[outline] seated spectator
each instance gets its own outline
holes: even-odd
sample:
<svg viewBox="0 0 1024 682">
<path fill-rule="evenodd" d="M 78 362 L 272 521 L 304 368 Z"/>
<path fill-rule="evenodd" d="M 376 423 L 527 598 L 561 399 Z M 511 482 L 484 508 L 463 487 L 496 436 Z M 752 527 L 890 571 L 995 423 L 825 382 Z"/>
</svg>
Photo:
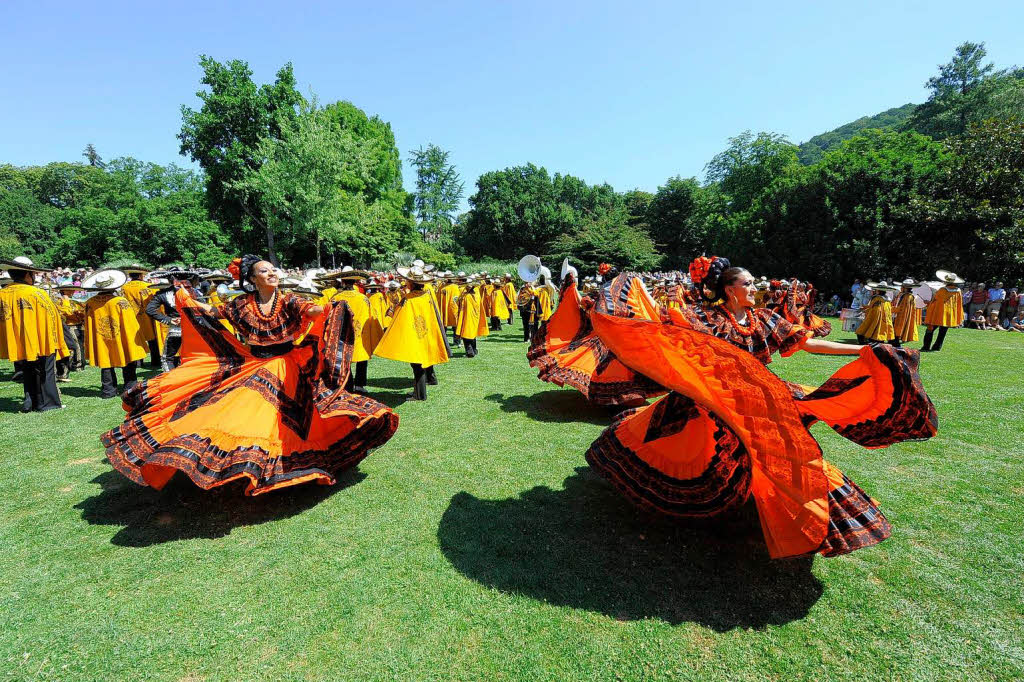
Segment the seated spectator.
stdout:
<svg viewBox="0 0 1024 682">
<path fill-rule="evenodd" d="M 973 315 L 968 320 L 965 325 L 966 327 L 974 329 L 987 329 L 987 323 L 982 310 L 979 309 L 974 311 Z"/>
<path fill-rule="evenodd" d="M 996 310 L 992 310 L 989 314 L 987 320 L 987 329 L 992 330 L 1002 331 L 1004 330 L 999 321 L 999 312 Z"/>
<path fill-rule="evenodd" d="M 1024 332 L 1024 310 L 1018 310 L 1015 316 L 1008 321 L 1008 331 Z"/>
</svg>

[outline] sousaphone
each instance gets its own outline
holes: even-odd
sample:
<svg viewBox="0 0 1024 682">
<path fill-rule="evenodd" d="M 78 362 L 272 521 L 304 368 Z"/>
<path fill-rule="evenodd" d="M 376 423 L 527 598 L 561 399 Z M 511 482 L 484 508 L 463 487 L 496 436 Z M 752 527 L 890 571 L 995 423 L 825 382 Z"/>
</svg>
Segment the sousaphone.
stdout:
<svg viewBox="0 0 1024 682">
<path fill-rule="evenodd" d="M 542 266 L 540 258 L 534 255 L 525 255 L 519 262 L 517 268 L 518 275 L 524 282 L 531 283 L 538 279 L 542 272 Z"/>
</svg>

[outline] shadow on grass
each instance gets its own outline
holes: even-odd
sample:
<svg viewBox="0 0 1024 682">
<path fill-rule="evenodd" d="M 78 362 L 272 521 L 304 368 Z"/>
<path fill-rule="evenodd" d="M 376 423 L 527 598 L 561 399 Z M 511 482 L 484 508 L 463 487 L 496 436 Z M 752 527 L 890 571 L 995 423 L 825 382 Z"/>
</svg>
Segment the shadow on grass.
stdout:
<svg viewBox="0 0 1024 682">
<path fill-rule="evenodd" d="M 20 413 L 22 408 L 24 405 L 24 401 L 23 397 L 2 397 L 0 400 L 0 413 Z"/>
<path fill-rule="evenodd" d="M 241 481 L 208 491 L 202 490 L 181 474 L 174 477 L 162 491 L 136 485 L 115 471 L 104 472 L 92 480 L 103 488 L 100 493 L 75 505 L 89 524 L 123 526 L 111 539 L 111 544 L 128 547 L 144 547 L 178 540 L 202 538 L 210 539 L 227 536 L 234 527 L 253 525 L 291 517 L 313 507 L 343 489 L 360 482 L 367 476 L 356 469 L 341 473 L 335 486 L 301 485 L 255 497 L 243 495 L 245 485 Z"/>
<path fill-rule="evenodd" d="M 496 393 L 485 396 L 486 400 L 500 404 L 502 411 L 512 413 L 524 413 L 531 419 L 542 422 L 551 422 L 572 423 L 581 422 L 599 425 L 607 425 L 614 415 L 608 409 L 588 403 L 578 392 L 574 391 L 554 389 L 526 395 L 505 395 Z"/>
<path fill-rule="evenodd" d="M 630 505 L 597 475 L 583 466 L 565 482 L 563 491 L 537 487 L 508 500 L 481 500 L 465 492 L 453 496 L 438 529 L 439 547 L 455 568 L 465 576 L 484 585 L 558 605 L 598 612 L 619 620 L 660 619 L 672 624 L 695 622 L 718 631 L 784 624 L 804 617 L 822 594 L 822 585 L 811 572 L 812 558 L 770 560 L 753 506 L 729 518 L 703 522 L 685 522 L 647 514 Z"/>
<path fill-rule="evenodd" d="M 101 390 L 99 386 L 77 386 L 70 384 L 59 384 L 60 394 L 78 398 L 101 398 Z"/>
</svg>

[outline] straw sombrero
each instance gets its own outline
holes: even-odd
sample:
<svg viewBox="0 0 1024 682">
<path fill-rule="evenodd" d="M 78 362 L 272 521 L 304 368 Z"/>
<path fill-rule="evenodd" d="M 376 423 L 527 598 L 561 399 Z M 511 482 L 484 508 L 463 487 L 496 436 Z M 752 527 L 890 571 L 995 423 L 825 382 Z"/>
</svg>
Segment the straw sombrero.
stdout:
<svg viewBox="0 0 1024 682">
<path fill-rule="evenodd" d="M 434 277 L 426 270 L 422 267 L 414 265 L 411 267 L 396 267 L 396 271 L 400 276 L 409 281 L 419 283 L 426 283 L 434 280 Z"/>
<path fill-rule="evenodd" d="M 36 266 L 32 260 L 26 256 L 19 256 L 12 259 L 0 259 L 0 268 L 12 269 L 26 271 L 43 273 L 51 271 L 51 268 L 48 268 Z"/>
<path fill-rule="evenodd" d="M 106 269 L 95 273 L 82 282 L 81 289 L 89 291 L 112 291 L 117 289 L 124 285 L 127 281 L 127 276 L 122 270 Z"/>
<path fill-rule="evenodd" d="M 368 271 L 355 269 L 351 266 L 345 266 L 336 276 L 336 278 L 343 281 L 364 280 L 371 278 L 373 274 Z"/>
<path fill-rule="evenodd" d="M 877 283 L 869 281 L 866 286 L 873 291 L 879 290 L 896 291 L 897 287 L 890 285 L 887 281 L 883 280 L 883 281 Z"/>
<path fill-rule="evenodd" d="M 152 270 L 147 266 L 136 263 L 121 267 L 115 268 L 127 274 L 146 274 Z"/>
<path fill-rule="evenodd" d="M 936 278 L 946 284 L 963 284 L 965 281 L 953 272 L 940 269 L 936 271 Z"/>
</svg>

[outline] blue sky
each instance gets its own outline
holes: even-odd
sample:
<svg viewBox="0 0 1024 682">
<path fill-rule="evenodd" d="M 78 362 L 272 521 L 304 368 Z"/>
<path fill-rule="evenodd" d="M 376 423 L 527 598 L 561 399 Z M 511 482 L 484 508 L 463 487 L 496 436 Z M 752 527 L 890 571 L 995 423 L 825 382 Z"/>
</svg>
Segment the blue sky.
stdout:
<svg viewBox="0 0 1024 682">
<path fill-rule="evenodd" d="M 403 158 L 406 186 L 413 186 L 408 151 L 431 142 L 449 150 L 470 194 L 480 173 L 529 162 L 623 190 L 635 188 L 653 191 L 670 176 L 701 176 L 706 162 L 727 144 L 727 138 L 747 129 L 779 132 L 797 143 L 863 115 L 927 98 L 924 83 L 962 40 L 984 41 L 997 67 L 1024 64 L 1024 2 L 565 2 L 443 2 L 373 3 L 239 2 L 95 3 L 0 1 L 0 57 L 6 68 L 0 86 L 0 162 L 21 165 L 80 160 L 83 147 L 91 141 L 105 158 L 130 155 L 147 161 L 189 163 L 177 154 L 181 104 L 194 105 L 200 76 L 198 54 L 247 60 L 258 82 L 270 81 L 283 62 L 292 61 L 302 92 L 315 92 L 322 103 L 344 99 L 392 123 Z"/>
</svg>

